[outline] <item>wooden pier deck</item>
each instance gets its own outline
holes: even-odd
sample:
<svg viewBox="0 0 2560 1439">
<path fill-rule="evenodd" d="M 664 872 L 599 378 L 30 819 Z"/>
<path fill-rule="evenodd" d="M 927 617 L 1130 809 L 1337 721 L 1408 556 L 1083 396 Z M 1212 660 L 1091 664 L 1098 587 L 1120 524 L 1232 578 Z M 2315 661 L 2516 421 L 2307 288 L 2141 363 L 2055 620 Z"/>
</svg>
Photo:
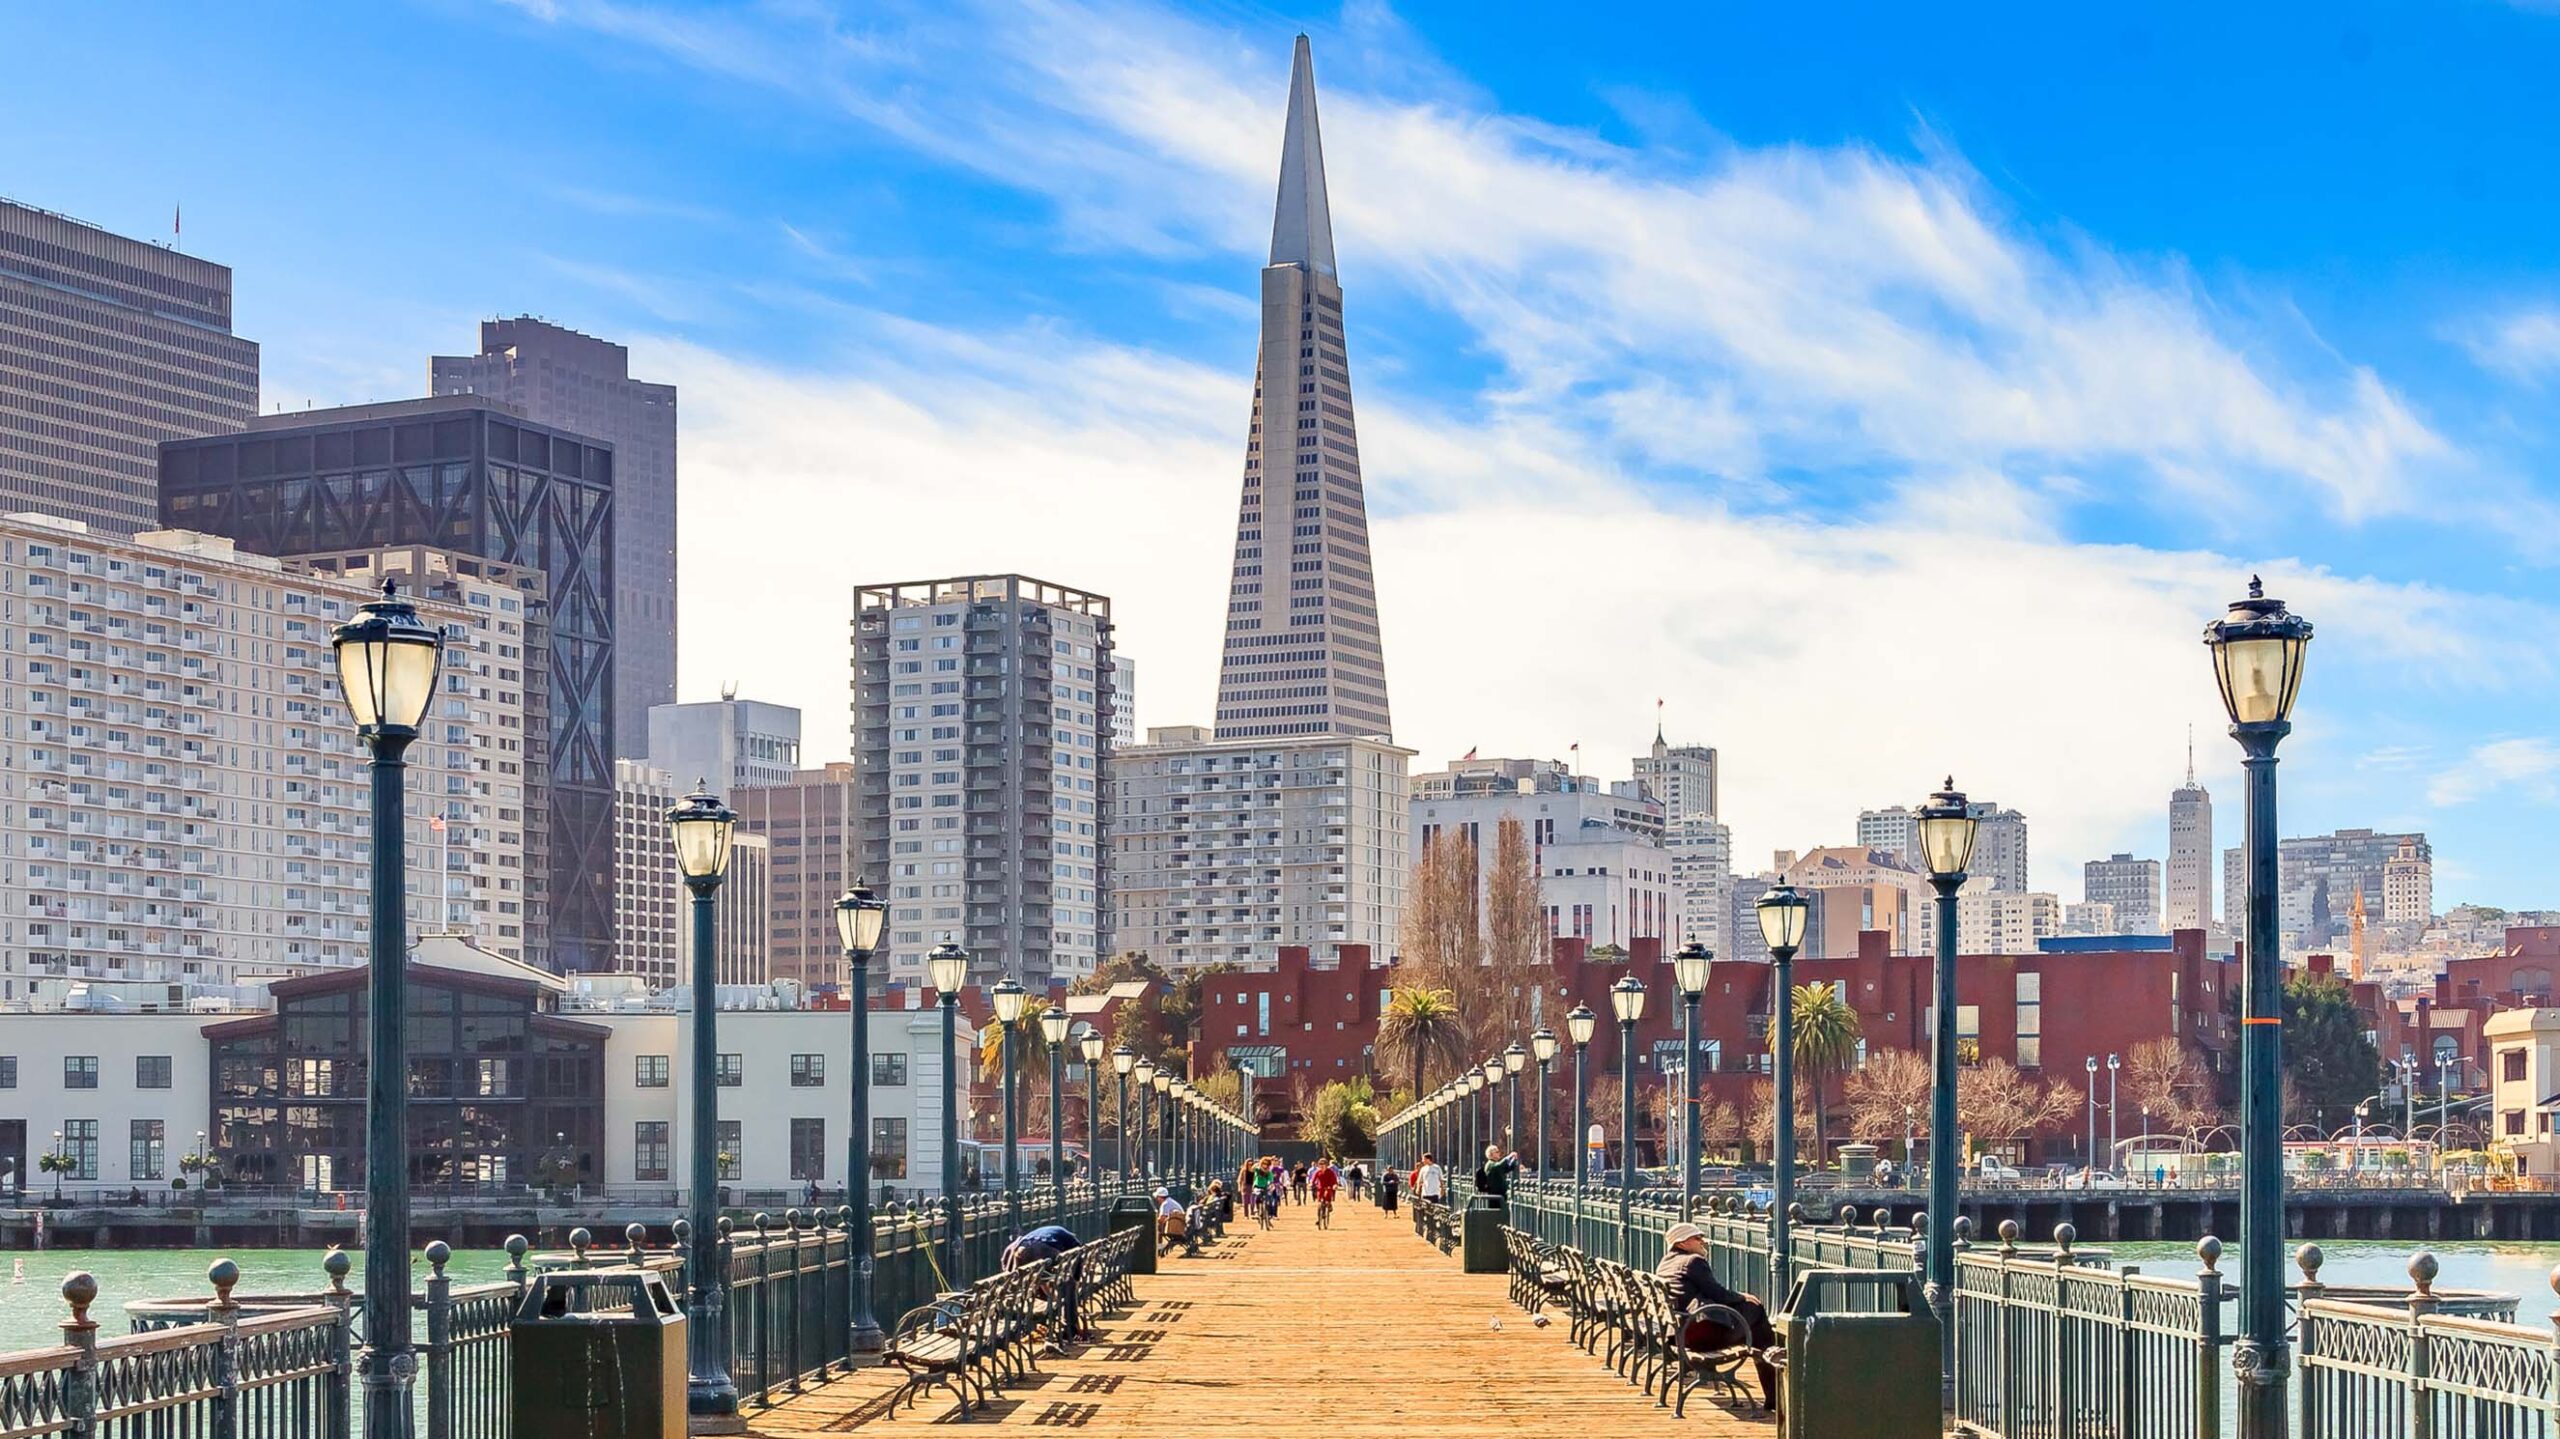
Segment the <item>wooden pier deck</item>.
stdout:
<svg viewBox="0 0 2560 1439">
<path fill-rule="evenodd" d="M 1160 1275 L 1136 1277 L 1137 1304 L 1100 1324 L 1099 1339 L 1005 1392 L 973 1425 L 996 1430 L 1076 1428 L 1106 1434 L 1176 1438 L 1279 1427 L 1342 1439 L 1503 1439 L 1653 1439 L 1657 1436 L 1721 1439 L 1775 1434 L 1772 1421 L 1699 1393 L 1680 1420 L 1568 1341 L 1561 1320 L 1541 1329 L 1508 1303 L 1502 1276 L 1462 1274 L 1458 1262 L 1414 1237 L 1408 1219 L 1345 1202 L 1331 1230 L 1316 1229 L 1311 1206 L 1288 1206 L 1271 1232 L 1238 1225 L 1225 1242 L 1199 1259 L 1168 1258 Z M 769 1438 L 945 1432 L 957 1415 L 939 1392 L 891 1419 L 881 1416 L 894 1376 L 867 1368 L 751 1414 L 751 1433 Z"/>
</svg>

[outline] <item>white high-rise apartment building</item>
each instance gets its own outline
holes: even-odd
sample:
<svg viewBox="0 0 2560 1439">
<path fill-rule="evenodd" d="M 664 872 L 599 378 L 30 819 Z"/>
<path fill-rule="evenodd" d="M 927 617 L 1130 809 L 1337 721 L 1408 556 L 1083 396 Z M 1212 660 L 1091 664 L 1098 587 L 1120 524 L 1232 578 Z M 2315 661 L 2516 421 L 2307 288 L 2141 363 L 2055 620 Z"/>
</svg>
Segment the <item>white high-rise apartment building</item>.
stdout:
<svg viewBox="0 0 2560 1439">
<path fill-rule="evenodd" d="M 1393 951 L 1411 858 L 1408 764 L 1414 752 L 1380 741 L 1346 736 L 1217 741 L 1205 726 L 1151 727 L 1146 744 L 1116 754 L 1112 779 L 1113 925 L 1117 952 L 1138 951 L 1171 968 L 1218 962 L 1269 965 L 1282 945 L 1303 945 L 1327 958 L 1343 944 L 1367 945 L 1374 960 Z"/>
<path fill-rule="evenodd" d="M 376 593 L 371 587 L 235 550 L 229 540 L 172 530 L 109 538 L 75 522 L 23 515 L 0 519 L 0 1001 L 25 997 L 37 976 L 231 985 L 244 975 L 363 963 L 370 940 L 369 776 L 335 679 L 329 632 Z M 499 949 L 525 945 L 524 882 L 533 755 L 523 745 L 539 689 L 501 675 L 500 649 L 540 642 L 500 625 L 539 625 L 503 576 L 454 577 L 417 595 L 420 616 L 452 637 L 437 704 L 408 758 L 407 889 L 413 934 L 469 924 Z M 434 820 L 469 829 L 468 847 L 448 847 Z"/>
<path fill-rule="evenodd" d="M 1734 950 L 1737 943 L 1730 932 L 1731 878 L 1731 830 L 1718 819 L 1719 760 L 1713 746 L 1669 746 L 1660 727 L 1650 751 L 1633 759 L 1633 773 L 1639 785 L 1663 805 L 1664 843 L 1672 854 L 1674 878 L 1681 898 L 1672 943 L 1700 942 L 1721 956 Z"/>
<path fill-rule="evenodd" d="M 2127 853 L 2117 853 L 2107 859 L 2084 862 L 2084 901 L 2111 905 L 2118 934 L 2159 934 L 2161 923 L 2161 862 L 2137 858 Z"/>
<path fill-rule="evenodd" d="M 1136 706 L 1137 668 L 1134 658 L 1115 652 L 1112 660 L 1114 704 L 1111 740 L 1114 747 L 1127 747 L 1137 743 Z"/>
<path fill-rule="evenodd" d="M 1010 975 L 1034 990 L 1091 972 L 1108 941 L 1109 781 L 1115 710 L 1109 599 L 1019 575 L 988 575 L 862 587 L 853 634 L 859 870 L 890 903 L 884 977 L 921 984 L 925 953 L 947 938 L 971 953 L 973 983 Z"/>
<path fill-rule="evenodd" d="M 1996 890 L 2023 894 L 2029 888 L 2029 854 L 2026 818 L 2021 812 L 1979 800 L 1970 802 L 1967 809 L 1978 825 L 1968 874 L 1991 879 Z M 1857 841 L 1861 847 L 1888 852 L 1917 868 L 1925 864 L 1920 848 L 1917 816 L 1910 806 L 1861 811 L 1857 819 Z"/>
<path fill-rule="evenodd" d="M 1425 848 L 1444 834 L 1462 836 L 1476 850 L 1480 896 L 1486 893 L 1499 853 L 1499 832 L 1505 820 L 1519 823 L 1551 922 L 1550 933 L 1624 945 L 1637 936 L 1672 938 L 1679 922 L 1678 909 L 1660 898 L 1675 876 L 1675 858 L 1662 844 L 1662 806 L 1636 785 L 1602 786 L 1558 763 L 1467 758 L 1441 772 L 1417 777 L 1411 805 L 1412 863 L 1419 864 Z"/>
<path fill-rule="evenodd" d="M 1986 875 L 1969 879 L 1958 894 L 1958 950 L 1963 955 L 2012 955 L 2036 953 L 2036 940 L 2064 933 L 2064 908 L 2057 895 L 2037 892 L 2016 893 L 1997 889 Z"/>
<path fill-rule="evenodd" d="M 2432 920 L 2432 866 L 2430 854 L 2415 836 L 2402 839 L 2393 857 L 2384 866 L 2382 920 L 2385 925 L 2423 927 Z"/>
<path fill-rule="evenodd" d="M 664 989 L 692 982 L 690 898 L 676 864 L 667 814 L 692 787 L 678 784 L 670 773 L 638 761 L 616 760 L 614 897 L 615 901 L 614 972 L 638 976 L 651 989 Z M 771 980 L 770 921 L 771 850 L 769 836 L 741 828 L 733 832 L 728 866 L 714 900 L 717 982 L 724 985 L 763 985 Z"/>
<path fill-rule="evenodd" d="M 2170 803 L 2170 844 L 2166 873 L 2167 925 L 2171 930 L 2208 928 L 2213 918 L 2213 816 L 2210 794 L 2196 781 L 2191 754 L 2185 784 L 2172 792 Z"/>
</svg>

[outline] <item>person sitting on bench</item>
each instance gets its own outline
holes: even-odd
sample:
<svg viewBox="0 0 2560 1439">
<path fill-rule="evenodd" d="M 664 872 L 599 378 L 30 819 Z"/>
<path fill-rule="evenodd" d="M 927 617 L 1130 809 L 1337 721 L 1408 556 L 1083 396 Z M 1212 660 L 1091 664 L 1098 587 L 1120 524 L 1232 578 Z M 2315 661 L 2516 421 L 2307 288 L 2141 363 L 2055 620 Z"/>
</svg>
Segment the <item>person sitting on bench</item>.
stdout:
<svg viewBox="0 0 2560 1439">
<path fill-rule="evenodd" d="M 1189 1236 L 1188 1214 L 1184 1206 L 1170 1195 L 1169 1190 L 1158 1187 L 1153 1196 L 1157 1204 L 1157 1232 L 1160 1255 L 1169 1254 L 1176 1245 L 1185 1242 Z"/>
<path fill-rule="evenodd" d="M 1717 1278 L 1706 1255 L 1705 1232 L 1693 1223 L 1673 1224 L 1666 1234 L 1666 1253 L 1655 1273 L 1670 1287 L 1672 1307 L 1684 1317 L 1683 1343 L 1692 1350 L 1710 1351 L 1749 1346 L 1765 1408 L 1774 1409 L 1778 1404 L 1777 1372 L 1762 1354 L 1778 1342 L 1759 1298 L 1732 1290 Z M 1711 1325 L 1701 1329 L 1686 1318 L 1693 1307 L 1717 1304 L 1742 1317 L 1743 1332 L 1731 1332 L 1728 1326 Z"/>
</svg>

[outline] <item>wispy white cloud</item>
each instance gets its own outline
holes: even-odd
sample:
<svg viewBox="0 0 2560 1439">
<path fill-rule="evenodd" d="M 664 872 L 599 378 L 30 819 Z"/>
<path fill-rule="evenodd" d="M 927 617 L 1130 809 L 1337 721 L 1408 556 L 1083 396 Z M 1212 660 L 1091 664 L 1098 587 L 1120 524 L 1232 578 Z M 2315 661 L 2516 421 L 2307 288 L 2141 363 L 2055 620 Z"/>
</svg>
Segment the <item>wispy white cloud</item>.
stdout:
<svg viewBox="0 0 2560 1439">
<path fill-rule="evenodd" d="M 2429 783 L 2428 798 L 2441 808 L 2463 805 L 2493 794 L 2516 794 L 2545 805 L 2560 799 L 2560 744 L 2539 736 L 2503 739 L 2477 745 L 2458 763 L 2436 773 Z"/>
<path fill-rule="evenodd" d="M 2517 382 L 2540 383 L 2560 368 L 2560 310 L 2544 306 L 2531 306 L 2494 317 L 2459 337 L 2480 366 Z"/>
</svg>

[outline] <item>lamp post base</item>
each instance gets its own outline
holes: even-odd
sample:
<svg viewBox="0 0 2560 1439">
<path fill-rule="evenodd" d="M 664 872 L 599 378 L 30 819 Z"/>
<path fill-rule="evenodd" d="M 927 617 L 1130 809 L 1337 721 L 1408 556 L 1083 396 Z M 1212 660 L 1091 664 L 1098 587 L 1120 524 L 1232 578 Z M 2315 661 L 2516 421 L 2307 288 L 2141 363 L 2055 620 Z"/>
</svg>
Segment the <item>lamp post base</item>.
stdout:
<svg viewBox="0 0 2560 1439">
<path fill-rule="evenodd" d="M 748 1422 L 743 1415 L 733 1412 L 724 1415 L 688 1414 L 686 1424 L 686 1433 L 690 1436 L 715 1435 L 742 1435 L 748 1433 Z"/>
</svg>

